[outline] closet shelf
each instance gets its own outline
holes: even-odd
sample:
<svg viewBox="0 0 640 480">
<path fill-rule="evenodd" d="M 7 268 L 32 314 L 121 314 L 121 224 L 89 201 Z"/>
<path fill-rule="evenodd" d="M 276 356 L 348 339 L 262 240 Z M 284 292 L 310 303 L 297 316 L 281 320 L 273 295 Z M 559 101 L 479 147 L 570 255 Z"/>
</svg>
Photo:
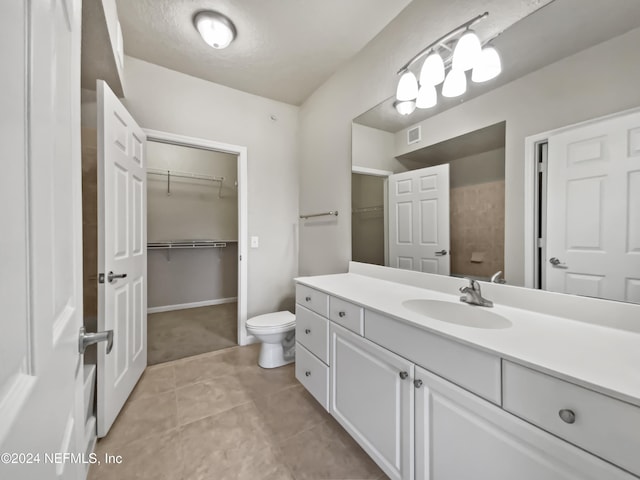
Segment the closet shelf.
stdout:
<svg viewBox="0 0 640 480">
<path fill-rule="evenodd" d="M 352 214 L 359 214 L 363 213 L 376 212 L 383 211 L 383 205 L 379 205 L 381 206 L 377 206 L 365 207 L 355 208 L 352 210 Z"/>
<path fill-rule="evenodd" d="M 217 240 L 181 240 L 177 241 L 153 242 L 147 244 L 147 250 L 174 249 L 203 248 L 225 248 L 228 243 L 234 243 L 238 241 L 234 240 L 227 240 L 223 241 Z"/>
<path fill-rule="evenodd" d="M 185 178 L 194 180 L 198 180 L 214 182 L 218 182 L 218 198 L 221 198 L 221 191 L 224 177 L 221 177 L 204 174 L 171 170 L 166 170 L 151 168 L 147 168 L 147 174 L 154 175 L 167 176 L 167 196 L 171 195 L 171 178 Z"/>
</svg>

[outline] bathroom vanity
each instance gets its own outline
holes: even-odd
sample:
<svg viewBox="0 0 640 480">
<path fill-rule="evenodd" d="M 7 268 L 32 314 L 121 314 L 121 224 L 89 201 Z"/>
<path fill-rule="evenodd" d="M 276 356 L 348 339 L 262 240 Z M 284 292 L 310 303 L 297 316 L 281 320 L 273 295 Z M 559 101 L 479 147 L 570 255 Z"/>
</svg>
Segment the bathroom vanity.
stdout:
<svg viewBox="0 0 640 480">
<path fill-rule="evenodd" d="M 483 283 L 483 295 L 496 304 L 493 309 L 460 303 L 458 289 L 468 283 L 464 280 L 351 262 L 349 273 L 296 279 L 296 377 L 392 479 L 467 480 L 616 480 L 640 478 L 640 327 L 640 306 Z"/>
</svg>

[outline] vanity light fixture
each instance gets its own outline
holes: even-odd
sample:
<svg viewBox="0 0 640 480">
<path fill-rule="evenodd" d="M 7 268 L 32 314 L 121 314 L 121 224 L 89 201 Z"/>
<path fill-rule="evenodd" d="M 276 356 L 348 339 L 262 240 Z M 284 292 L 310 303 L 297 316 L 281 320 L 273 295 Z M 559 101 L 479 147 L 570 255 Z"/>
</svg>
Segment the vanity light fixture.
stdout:
<svg viewBox="0 0 640 480">
<path fill-rule="evenodd" d="M 488 11 L 468 21 L 444 35 L 418 53 L 397 72 L 401 77 L 398 84 L 394 106 L 400 115 L 408 115 L 418 108 L 431 108 L 437 105 L 437 93 L 436 86 L 442 84 L 441 94 L 446 97 L 456 97 L 465 93 L 467 88 L 467 71 L 471 70 L 471 81 L 478 83 L 488 81 L 501 73 L 501 61 L 498 53 L 492 45 L 484 48 L 482 43 L 470 27 L 488 16 Z M 425 55 L 427 56 L 420 71 L 419 81 L 411 70 L 412 66 Z"/>
<path fill-rule="evenodd" d="M 205 10 L 196 13 L 193 18 L 194 25 L 206 43 L 212 47 L 218 49 L 224 49 L 236 38 L 236 30 L 234 25 L 229 18 L 216 11 Z"/>
</svg>

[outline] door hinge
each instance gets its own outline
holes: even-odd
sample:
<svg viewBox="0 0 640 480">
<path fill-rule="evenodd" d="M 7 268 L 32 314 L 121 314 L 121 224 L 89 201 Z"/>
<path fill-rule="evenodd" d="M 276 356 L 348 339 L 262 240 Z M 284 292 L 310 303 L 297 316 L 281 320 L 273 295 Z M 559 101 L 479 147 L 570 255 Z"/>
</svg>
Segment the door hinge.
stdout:
<svg viewBox="0 0 640 480">
<path fill-rule="evenodd" d="M 103 273 L 99 273 L 98 276 L 98 283 L 100 284 L 104 284 L 105 280 L 105 274 Z"/>
<path fill-rule="evenodd" d="M 543 238 L 538 238 L 537 241 L 537 247 L 539 248 L 543 248 L 545 245 L 545 239 Z"/>
<path fill-rule="evenodd" d="M 538 162 L 538 172 L 540 173 L 544 173 L 545 171 L 545 163 L 543 162 Z"/>
<path fill-rule="evenodd" d="M 242 255 L 239 255 L 239 261 L 242 261 Z"/>
</svg>

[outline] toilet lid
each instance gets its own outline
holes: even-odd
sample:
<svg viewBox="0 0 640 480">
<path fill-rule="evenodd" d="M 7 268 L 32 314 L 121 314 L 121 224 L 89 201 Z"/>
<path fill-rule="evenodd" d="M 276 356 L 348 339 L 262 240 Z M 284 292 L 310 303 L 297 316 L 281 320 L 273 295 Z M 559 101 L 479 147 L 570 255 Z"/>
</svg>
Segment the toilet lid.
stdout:
<svg viewBox="0 0 640 480">
<path fill-rule="evenodd" d="M 260 315 L 247 320 L 246 324 L 248 327 L 263 328 L 261 329 L 270 328 L 279 328 L 291 326 L 295 324 L 295 315 L 288 311 L 281 311 L 272 313 Z"/>
</svg>

